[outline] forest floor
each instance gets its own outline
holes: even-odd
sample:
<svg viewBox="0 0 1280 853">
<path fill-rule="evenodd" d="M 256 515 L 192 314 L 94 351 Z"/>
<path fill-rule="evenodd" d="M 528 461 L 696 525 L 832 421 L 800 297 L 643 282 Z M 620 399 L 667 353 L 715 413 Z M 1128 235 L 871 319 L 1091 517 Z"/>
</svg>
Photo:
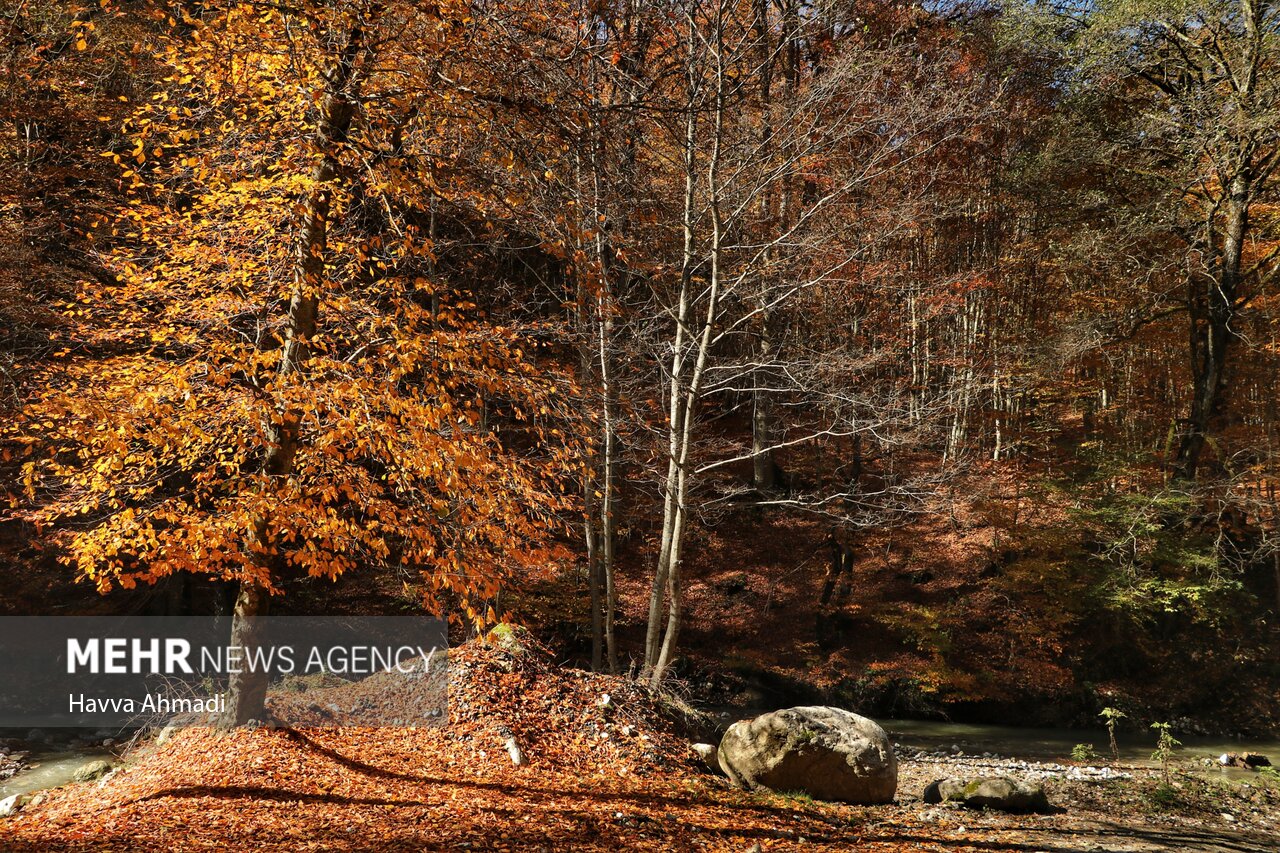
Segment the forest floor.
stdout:
<svg viewBox="0 0 1280 853">
<path fill-rule="evenodd" d="M 537 651 L 470 644 L 450 652 L 450 724 L 439 728 L 327 729 L 249 728 L 222 735 L 192 727 L 143 744 L 124 756 L 122 767 L 99 782 L 71 785 L 46 793 L 0 825 L 0 848 L 8 853 L 44 851 L 229 851 L 620 850 L 1094 851 L 1230 851 L 1236 853 L 1273 850 L 1280 821 L 1280 787 L 1261 782 L 1244 787 L 1179 773 L 1175 796 L 1156 801 L 1156 770 L 1134 766 L 1131 778 L 1102 782 L 1046 778 L 1050 800 L 1063 811 L 1045 816 L 1018 816 L 922 804 L 918 796 L 928 782 L 943 776 L 1036 771 L 1016 762 L 907 753 L 902 756 L 897 803 L 860 807 L 814 802 L 803 796 L 740 792 L 698 767 L 688 741 L 678 733 L 681 713 L 664 700 L 622 679 L 556 667 Z M 503 745 L 508 732 L 521 744 L 529 762 L 514 767 Z"/>
</svg>

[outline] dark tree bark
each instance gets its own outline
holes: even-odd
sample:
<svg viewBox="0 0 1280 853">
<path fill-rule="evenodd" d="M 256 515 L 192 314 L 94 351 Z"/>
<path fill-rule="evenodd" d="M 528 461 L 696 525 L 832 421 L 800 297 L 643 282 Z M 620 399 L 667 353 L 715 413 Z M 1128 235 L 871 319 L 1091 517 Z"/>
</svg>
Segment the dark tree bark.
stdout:
<svg viewBox="0 0 1280 853">
<path fill-rule="evenodd" d="M 1236 175 L 1230 184 L 1222 251 L 1216 275 L 1202 281 L 1192 281 L 1189 286 L 1190 324 L 1190 353 L 1193 384 L 1190 410 L 1173 462 L 1173 473 L 1177 479 L 1190 481 L 1196 477 L 1205 445 L 1223 411 L 1227 387 L 1227 370 L 1240 282 L 1243 247 L 1248 224 L 1250 182 L 1247 174 L 1241 172 Z"/>
<path fill-rule="evenodd" d="M 322 155 L 316 166 L 299 236 L 293 286 L 283 351 L 277 370 L 279 375 L 303 374 L 309 357 L 309 342 L 316 330 L 323 280 L 332 193 L 339 174 L 338 151 L 346 139 L 354 111 L 357 61 L 365 50 L 364 26 L 358 22 L 350 31 L 344 50 L 325 76 L 326 92 L 314 137 L 315 149 Z M 259 646 L 263 639 L 270 594 L 268 589 L 253 580 L 242 581 L 233 614 L 231 646 Z M 245 670 L 231 674 L 227 694 L 227 704 L 221 724 L 229 728 L 262 718 L 269 673 Z M 272 478 L 286 479 L 291 476 L 300 442 L 301 412 L 287 409 L 280 412 L 279 424 L 269 431 L 271 444 L 263 467 Z M 260 518 L 251 533 L 261 551 L 270 553 L 270 518 Z M 264 573 L 269 575 L 274 566 L 263 565 Z"/>
<path fill-rule="evenodd" d="M 241 584 L 234 608 L 230 642 L 231 646 L 243 649 L 261 646 L 265 638 L 266 618 L 269 606 L 269 592 L 259 584 L 245 582 Z M 229 728 L 262 718 L 268 683 L 267 673 L 243 672 L 232 674 L 226 697 L 226 708 L 223 726 Z"/>
</svg>

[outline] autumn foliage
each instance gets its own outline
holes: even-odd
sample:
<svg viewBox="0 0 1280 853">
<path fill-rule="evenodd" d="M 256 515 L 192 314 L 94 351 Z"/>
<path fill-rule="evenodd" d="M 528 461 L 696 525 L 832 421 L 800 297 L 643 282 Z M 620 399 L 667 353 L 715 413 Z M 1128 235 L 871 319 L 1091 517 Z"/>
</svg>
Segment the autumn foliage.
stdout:
<svg viewBox="0 0 1280 853">
<path fill-rule="evenodd" d="M 1277 8 L 1268 2 L 1109 2 L 1047 11 L 1042 5 L 750 2 L 265 2 L 8 4 L 0 250 L 6 528 L 40 596 L 71 574 L 105 591 L 200 574 L 267 595 L 344 577 L 386 601 L 389 588 L 471 624 L 494 622 L 510 605 L 554 632 L 566 659 L 645 675 L 654 687 L 703 674 L 741 644 L 744 671 L 808 671 L 827 693 L 931 713 L 947 707 L 1000 714 L 1032 695 L 1078 716 L 1189 658 L 1210 672 L 1196 704 L 1237 680 L 1274 685 L 1275 618 L 1280 605 L 1280 510 L 1277 503 Z M 827 541 L 855 553 L 856 589 L 820 602 Z"/>
<path fill-rule="evenodd" d="M 84 282 L 70 313 L 81 337 L 77 346 L 55 353 L 52 380 L 24 412 L 25 489 L 38 508 L 32 520 L 64 531 L 67 559 L 102 591 L 189 571 L 273 587 L 282 576 L 334 578 L 359 567 L 403 572 L 426 605 L 440 610 L 447 600 L 475 621 L 495 618 L 495 596 L 504 581 L 537 575 L 549 565 L 541 547 L 556 530 L 562 478 L 572 466 L 571 421 L 562 398 L 570 386 L 536 362 L 536 345 L 511 328 L 482 322 L 475 302 L 435 274 L 429 219 L 439 191 L 408 165 L 437 155 L 437 128 L 416 98 L 430 97 L 430 79 L 412 94 L 400 88 L 403 75 L 424 79 L 418 56 L 438 59 L 454 48 L 449 12 L 379 19 L 373 6 L 334 12 L 322 6 L 289 21 L 271 7 L 234 3 L 155 41 L 164 89 L 133 106 L 105 159 L 119 173 L 126 195 L 121 211 L 91 223 L 110 280 Z M 334 50 L 333 31 L 369 26 L 368 43 L 348 58 L 360 103 L 333 151 L 316 150 L 316 100 Z M 314 288 L 320 316 L 298 369 L 281 370 L 290 320 L 279 312 L 297 287 Z M 287 477 L 268 469 L 266 459 L 286 424 L 300 439 Z M 415 27 L 423 55 L 382 49 L 377 40 L 400 27 Z M 326 194 L 324 242 L 305 243 L 309 198 Z M 306 252 L 317 252 L 322 274 L 299 285 L 293 270 Z M 334 157 L 338 177 L 317 179 L 319 162 Z"/>
</svg>

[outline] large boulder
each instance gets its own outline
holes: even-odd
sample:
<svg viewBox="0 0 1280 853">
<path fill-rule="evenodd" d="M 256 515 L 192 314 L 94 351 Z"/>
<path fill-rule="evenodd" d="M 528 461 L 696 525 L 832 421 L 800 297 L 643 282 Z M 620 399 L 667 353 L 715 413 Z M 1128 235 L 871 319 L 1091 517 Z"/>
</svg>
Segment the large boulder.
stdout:
<svg viewBox="0 0 1280 853">
<path fill-rule="evenodd" d="M 717 754 L 721 769 L 736 785 L 748 789 L 764 789 L 781 792 L 803 792 L 817 799 L 859 804 L 893 802 L 897 785 L 897 760 L 887 734 L 874 720 L 834 707 L 798 707 L 765 714 L 751 720 L 733 723 L 723 737 Z"/>
<path fill-rule="evenodd" d="M 1026 782 L 1007 776 L 964 779 L 952 778 L 937 780 L 926 787 L 922 798 L 925 803 L 955 802 L 974 809 L 992 809 L 1015 813 L 1044 813 L 1052 811 L 1041 783 Z"/>
</svg>

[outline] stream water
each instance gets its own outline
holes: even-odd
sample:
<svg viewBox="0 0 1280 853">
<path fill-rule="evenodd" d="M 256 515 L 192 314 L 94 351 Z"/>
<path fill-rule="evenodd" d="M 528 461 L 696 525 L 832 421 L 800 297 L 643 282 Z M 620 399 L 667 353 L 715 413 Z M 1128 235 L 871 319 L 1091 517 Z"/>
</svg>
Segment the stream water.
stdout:
<svg viewBox="0 0 1280 853">
<path fill-rule="evenodd" d="M 949 750 L 954 745 L 969 755 L 991 752 L 1006 757 L 1030 760 L 1069 760 L 1075 744 L 1091 744 L 1101 760 L 1111 757 L 1106 729 L 1042 729 L 910 720 L 879 720 L 895 742 L 914 749 Z M 1274 738 L 1251 738 L 1233 739 L 1218 737 L 1182 736 L 1175 730 L 1172 734 L 1184 743 L 1175 755 L 1180 759 L 1214 758 L 1226 752 L 1254 752 L 1267 756 L 1280 765 L 1280 740 Z M 1128 763 L 1150 763 L 1156 740 L 1154 731 L 1123 731 L 1116 734 L 1121 761 Z"/>
<path fill-rule="evenodd" d="M 111 753 L 102 749 L 73 749 L 45 753 L 33 752 L 27 758 L 28 766 L 6 780 L 0 782 L 0 800 L 16 794 L 25 794 L 61 786 L 71 782 L 77 769 L 92 760 L 115 758 Z"/>
</svg>

